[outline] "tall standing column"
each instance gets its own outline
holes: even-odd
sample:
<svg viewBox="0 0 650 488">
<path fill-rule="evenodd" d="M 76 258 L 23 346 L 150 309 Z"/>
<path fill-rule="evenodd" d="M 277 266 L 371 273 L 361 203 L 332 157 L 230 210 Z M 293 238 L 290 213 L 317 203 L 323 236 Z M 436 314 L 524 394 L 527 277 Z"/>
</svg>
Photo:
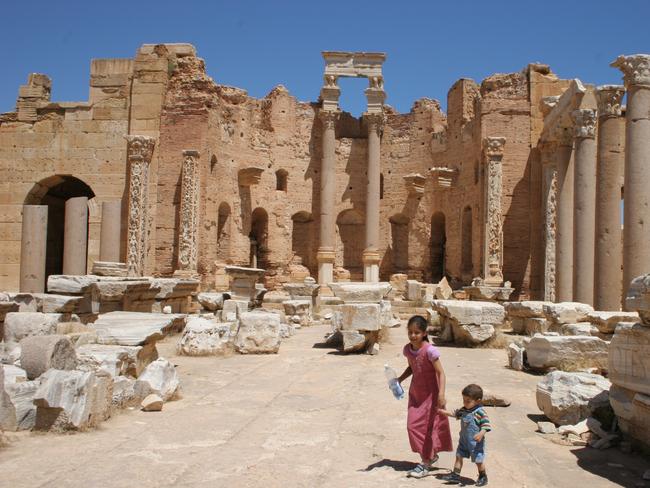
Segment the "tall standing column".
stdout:
<svg viewBox="0 0 650 488">
<path fill-rule="evenodd" d="M 623 291 L 626 292 L 632 279 L 650 271 L 650 190 L 650 173 L 649 169 L 650 153 L 650 55 L 619 56 L 611 65 L 620 69 L 624 74 L 625 87 L 627 91 L 624 184 L 624 231 L 623 276 Z"/>
<path fill-rule="evenodd" d="M 120 261 L 120 247 L 121 225 L 121 199 L 114 201 L 106 201 L 102 203 L 102 213 L 100 241 L 100 256 L 99 261 L 116 263 Z"/>
<path fill-rule="evenodd" d="M 364 282 L 379 282 L 379 267 L 380 257 L 379 253 L 380 201 L 381 156 L 380 151 L 381 137 L 384 121 L 383 113 L 368 113 L 364 114 L 368 129 L 368 152 L 367 175 L 365 224 L 365 247 L 362 258 L 364 265 Z"/>
<path fill-rule="evenodd" d="M 572 155 L 572 143 L 569 139 L 560 141 L 556 154 L 557 168 L 557 199 L 556 260 L 556 300 L 560 302 L 573 300 L 573 227 L 574 189 L 574 163 Z"/>
<path fill-rule="evenodd" d="M 65 205 L 64 241 L 63 258 L 63 274 L 70 275 L 85 275 L 87 266 L 87 246 L 88 224 L 88 197 L 74 197 L 66 200 Z"/>
<path fill-rule="evenodd" d="M 322 144 L 322 157 L 320 177 L 320 242 L 317 255 L 318 267 L 318 282 L 324 286 L 333 281 L 333 271 L 335 256 L 335 210 L 336 188 L 336 173 L 335 150 L 336 146 L 335 133 L 335 127 L 340 111 L 320 110 L 319 115 L 323 127 Z"/>
<path fill-rule="evenodd" d="M 127 267 L 129 276 L 142 276 L 144 272 L 145 257 L 147 252 L 149 223 L 148 200 L 149 165 L 152 158 L 155 141 L 153 137 L 137 135 L 126 135 L 127 143 L 127 157 L 129 165 L 129 207 L 127 253 Z"/>
<path fill-rule="evenodd" d="M 180 222 L 177 271 L 181 274 L 196 274 L 198 261 L 199 207 L 200 179 L 199 151 L 194 150 L 183 150 L 183 159 L 181 189 Z"/>
<path fill-rule="evenodd" d="M 485 175 L 484 208 L 484 252 L 483 273 L 485 285 L 500 288 L 503 284 L 503 273 L 502 269 L 503 257 L 502 205 L 502 161 L 506 139 L 502 137 L 486 137 L 483 142 L 483 146 L 486 166 Z"/>
<path fill-rule="evenodd" d="M 620 310 L 622 295 L 622 237 L 620 213 L 621 179 L 624 161 L 624 141 L 622 137 L 624 129 L 624 120 L 621 116 L 621 100 L 625 92 L 624 86 L 606 85 L 597 88 L 596 93 L 598 105 L 598 122 L 596 196 L 596 230 L 594 286 L 594 307 L 598 310 Z"/>
<path fill-rule="evenodd" d="M 544 228 L 542 236 L 544 243 L 544 284 L 543 288 L 545 301 L 555 301 L 556 293 L 556 241 L 557 219 L 557 175 L 556 152 L 558 147 L 556 143 L 545 143 L 542 148 L 541 160 L 543 172 L 542 179 L 543 188 L 542 192 L 543 204 Z"/>
<path fill-rule="evenodd" d="M 596 110 L 586 109 L 577 109 L 572 114 L 575 125 L 575 158 L 574 195 L 574 251 L 573 300 L 593 306 L 594 278 L 595 228 L 596 169 L 596 158 L 597 148 L 595 139 L 596 131 Z"/>
<path fill-rule="evenodd" d="M 44 205 L 24 205 L 22 215 L 22 228 L 21 245 L 20 268 L 20 281 L 19 288 L 21 292 L 36 293 L 45 292 L 47 231 L 48 213 L 48 206 Z"/>
</svg>

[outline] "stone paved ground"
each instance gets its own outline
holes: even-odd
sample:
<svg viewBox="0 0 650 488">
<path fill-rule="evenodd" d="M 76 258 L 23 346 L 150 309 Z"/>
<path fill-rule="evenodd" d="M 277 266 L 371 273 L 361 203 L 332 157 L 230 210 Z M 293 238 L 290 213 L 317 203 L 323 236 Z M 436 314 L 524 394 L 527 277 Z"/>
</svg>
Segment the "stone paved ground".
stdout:
<svg viewBox="0 0 650 488">
<path fill-rule="evenodd" d="M 323 337 L 324 327 L 305 328 L 282 345 L 279 355 L 219 358 L 190 358 L 173 356 L 174 338 L 160 345 L 161 353 L 177 363 L 184 390 L 184 399 L 166 404 L 163 413 L 125 412 L 117 415 L 94 432 L 71 435 L 18 434 L 10 448 L 0 451 L 0 487 L 42 487 L 139 487 L 397 487 L 446 486 L 437 479 L 413 480 L 404 476 L 418 458 L 410 452 L 405 429 L 406 402 L 394 400 L 385 386 L 382 367 L 385 362 L 402 367 L 405 361 L 400 355 L 405 330 L 396 328 L 378 357 L 338 355 L 331 350 L 311 347 Z M 650 463 L 637 456 L 625 455 L 614 449 L 600 452 L 556 445 L 534 433 L 536 424 L 528 417 L 538 415 L 533 391 L 538 378 L 506 369 L 502 350 L 442 348 L 442 357 L 449 379 L 448 396 L 451 407 L 460 405 L 460 388 L 472 380 L 513 400 L 510 408 L 488 409 L 494 428 L 488 439 L 490 487 L 571 487 L 644 486 L 640 476 Z M 453 464 L 452 453 L 441 455 L 440 472 Z M 474 465 L 467 465 L 463 473 L 475 478 Z"/>
</svg>

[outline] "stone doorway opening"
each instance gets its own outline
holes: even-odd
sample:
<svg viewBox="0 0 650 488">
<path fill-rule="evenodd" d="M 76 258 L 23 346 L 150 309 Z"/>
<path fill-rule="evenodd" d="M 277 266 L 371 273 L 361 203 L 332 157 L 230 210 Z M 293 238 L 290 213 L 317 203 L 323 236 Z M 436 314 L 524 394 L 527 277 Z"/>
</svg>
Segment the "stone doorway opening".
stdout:
<svg viewBox="0 0 650 488">
<path fill-rule="evenodd" d="M 292 253 L 301 258 L 301 264 L 309 269 L 310 274 L 315 275 L 317 270 L 313 249 L 315 248 L 314 237 L 314 220 L 311 213 L 304 211 L 296 212 L 291 218 L 293 223 L 292 236 Z"/>
<path fill-rule="evenodd" d="M 468 282 L 472 279 L 473 267 L 473 263 L 472 248 L 473 244 L 472 229 L 472 210 L 469 205 L 462 210 L 461 229 L 461 277 L 464 282 Z"/>
<path fill-rule="evenodd" d="M 257 268 L 268 269 L 268 256 L 269 252 L 268 245 L 268 214 L 263 208 L 259 207 L 252 212 L 251 225 L 251 231 L 249 235 L 250 243 L 250 265 Z"/>
<path fill-rule="evenodd" d="M 400 213 L 392 216 L 389 220 L 391 225 L 392 254 L 393 268 L 393 273 L 403 273 L 408 274 L 409 260 L 409 218 Z"/>
<path fill-rule="evenodd" d="M 350 272 L 350 279 L 353 281 L 363 281 L 363 267 L 362 256 L 364 248 L 365 224 L 364 216 L 356 210 L 352 209 L 348 209 L 340 213 L 337 219 L 337 223 L 342 251 L 337 257 L 337 263 Z"/>
<path fill-rule="evenodd" d="M 446 225 L 444 212 L 437 212 L 432 215 L 431 222 L 431 239 L 430 243 L 431 251 L 431 261 L 432 283 L 438 283 L 445 276 L 446 240 Z"/>
<path fill-rule="evenodd" d="M 90 186 L 83 181 L 70 175 L 55 175 L 37 182 L 27 195 L 24 202 L 25 205 L 44 205 L 48 206 L 47 219 L 47 236 L 45 274 L 45 286 L 49 275 L 64 273 L 64 245 L 66 232 L 70 232 L 75 225 L 79 226 L 84 238 L 85 244 L 83 251 L 83 263 L 87 261 L 88 218 L 87 201 L 85 205 L 85 222 L 72 222 L 70 218 L 66 226 L 66 202 L 73 198 L 85 197 L 88 201 L 96 196 Z M 83 267 L 82 274 L 86 274 L 85 263 Z M 73 253 L 79 253 L 81 249 L 74 249 Z M 84 201 L 79 201 L 80 206 L 84 206 Z"/>
</svg>

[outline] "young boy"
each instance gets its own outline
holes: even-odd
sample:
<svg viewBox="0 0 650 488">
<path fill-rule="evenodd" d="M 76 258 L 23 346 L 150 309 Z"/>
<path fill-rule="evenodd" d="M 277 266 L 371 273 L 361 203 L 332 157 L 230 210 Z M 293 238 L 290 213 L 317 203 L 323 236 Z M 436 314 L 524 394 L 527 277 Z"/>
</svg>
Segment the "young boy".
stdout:
<svg viewBox="0 0 650 488">
<path fill-rule="evenodd" d="M 463 458 L 470 458 L 478 467 L 478 478 L 474 486 L 480 487 L 488 484 L 484 461 L 485 457 L 485 433 L 492 430 L 486 413 L 481 404 L 483 396 L 483 390 L 479 385 L 471 384 L 462 389 L 463 408 L 450 412 L 441 410 L 444 414 L 461 420 L 461 429 L 453 472 L 449 474 L 441 476 L 440 479 L 455 484 L 459 484 L 463 481 L 460 475 L 463 464 Z"/>
</svg>

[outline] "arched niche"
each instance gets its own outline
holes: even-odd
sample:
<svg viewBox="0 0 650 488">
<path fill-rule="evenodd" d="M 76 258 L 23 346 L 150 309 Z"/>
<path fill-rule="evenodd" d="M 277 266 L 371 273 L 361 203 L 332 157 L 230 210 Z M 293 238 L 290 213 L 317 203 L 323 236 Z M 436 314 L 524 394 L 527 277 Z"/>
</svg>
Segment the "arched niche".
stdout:
<svg viewBox="0 0 650 488">
<path fill-rule="evenodd" d="M 342 260 L 338 261 L 346 269 L 350 272 L 352 281 L 363 281 L 363 269 L 362 254 L 364 249 L 365 237 L 365 222 L 363 214 L 356 210 L 352 209 L 341 211 L 337 218 L 337 223 L 342 251 Z"/>
<path fill-rule="evenodd" d="M 391 240 L 393 267 L 393 273 L 405 273 L 408 271 L 409 255 L 409 217 L 399 213 L 390 217 L 389 221 L 391 225 Z"/>
<path fill-rule="evenodd" d="M 259 207 L 253 210 L 251 220 L 251 231 L 249 235 L 251 245 L 250 248 L 250 265 L 264 269 L 268 268 L 268 258 L 269 254 L 268 243 L 268 214 L 265 209 Z"/>
<path fill-rule="evenodd" d="M 432 215 L 431 222 L 431 238 L 430 242 L 431 262 L 432 282 L 435 283 L 439 282 L 445 275 L 446 241 L 446 219 L 444 213 L 441 212 L 437 212 Z"/>
<path fill-rule="evenodd" d="M 291 217 L 292 221 L 292 253 L 301 258 L 302 264 L 310 270 L 310 273 L 315 273 L 316 269 L 315 262 L 315 250 L 317 246 L 315 242 L 315 235 L 314 220 L 311 213 L 305 211 L 301 211 L 296 213 Z"/>
<path fill-rule="evenodd" d="M 227 262 L 230 258 L 231 230 L 231 209 L 229 204 L 223 201 L 218 208 L 217 231 L 217 259 L 221 262 Z"/>
</svg>

